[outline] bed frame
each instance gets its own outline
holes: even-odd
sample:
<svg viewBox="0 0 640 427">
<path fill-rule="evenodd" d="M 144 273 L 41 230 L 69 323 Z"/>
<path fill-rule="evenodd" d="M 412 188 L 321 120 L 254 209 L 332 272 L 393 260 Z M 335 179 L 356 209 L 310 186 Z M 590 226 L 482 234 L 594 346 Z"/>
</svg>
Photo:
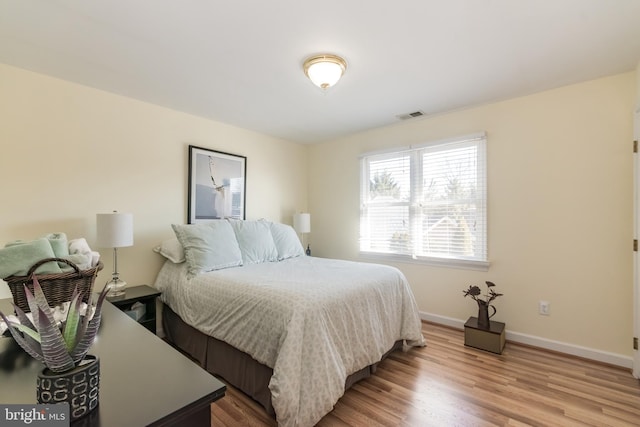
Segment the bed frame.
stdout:
<svg viewBox="0 0 640 427">
<path fill-rule="evenodd" d="M 163 303 L 162 321 L 165 335 L 169 342 L 198 362 L 201 367 L 239 389 L 261 404 L 270 415 L 276 416 L 271 401 L 271 395 L 268 385 L 274 370 L 260 363 L 247 354 L 222 341 L 209 336 L 197 330 L 183 321 L 170 307 Z M 376 372 L 377 363 L 368 366 L 348 376 L 345 383 L 345 391 L 359 381 L 369 377 Z M 402 348 L 402 341 L 397 341 L 384 355 L 382 359 L 386 358 L 391 352 Z"/>
</svg>

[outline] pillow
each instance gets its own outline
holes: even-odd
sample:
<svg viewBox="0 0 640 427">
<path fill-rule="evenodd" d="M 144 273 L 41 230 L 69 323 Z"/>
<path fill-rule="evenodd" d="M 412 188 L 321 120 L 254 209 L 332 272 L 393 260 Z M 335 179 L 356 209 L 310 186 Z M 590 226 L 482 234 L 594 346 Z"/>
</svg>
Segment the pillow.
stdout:
<svg viewBox="0 0 640 427">
<path fill-rule="evenodd" d="M 271 234 L 269 222 L 265 220 L 254 220 L 250 221 L 236 220 L 228 220 L 233 227 L 241 252 L 243 262 L 247 264 L 252 264 L 266 262 L 278 261 L 278 252 Z"/>
<path fill-rule="evenodd" d="M 270 227 L 272 236 L 278 252 L 278 260 L 282 260 L 294 257 L 305 255 L 304 249 L 294 229 L 289 225 L 278 223 L 271 223 Z"/>
<path fill-rule="evenodd" d="M 152 249 L 153 251 L 160 254 L 172 262 L 177 264 L 185 262 L 185 257 L 184 250 L 177 238 L 173 238 L 164 241 L 158 246 Z"/>
<path fill-rule="evenodd" d="M 183 246 L 189 276 L 193 276 L 203 272 L 238 266 L 242 265 L 242 256 L 232 227 L 227 221 L 221 220 L 211 221 L 211 222 L 187 225 L 171 224 L 179 243 Z"/>
</svg>

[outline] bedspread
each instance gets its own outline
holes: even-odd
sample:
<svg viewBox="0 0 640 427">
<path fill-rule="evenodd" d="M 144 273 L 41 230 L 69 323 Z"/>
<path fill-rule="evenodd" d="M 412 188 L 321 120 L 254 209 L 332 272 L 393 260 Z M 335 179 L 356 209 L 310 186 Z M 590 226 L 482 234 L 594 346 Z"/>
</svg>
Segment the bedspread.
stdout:
<svg viewBox="0 0 640 427">
<path fill-rule="evenodd" d="M 395 268 L 383 265 L 308 257 L 298 257 L 279 262 L 256 264 L 204 273 L 190 279 L 186 278 L 184 264 L 165 263 L 154 285 L 162 291 L 162 299 L 186 322 L 205 334 L 226 342 L 274 370 L 269 386 L 278 423 L 284 426 L 312 426 L 331 410 L 344 391 L 346 377 L 364 367 L 380 361 L 384 353 L 398 340 L 405 340 L 405 348 L 424 345 L 419 315 L 413 295 L 403 274 Z"/>
</svg>

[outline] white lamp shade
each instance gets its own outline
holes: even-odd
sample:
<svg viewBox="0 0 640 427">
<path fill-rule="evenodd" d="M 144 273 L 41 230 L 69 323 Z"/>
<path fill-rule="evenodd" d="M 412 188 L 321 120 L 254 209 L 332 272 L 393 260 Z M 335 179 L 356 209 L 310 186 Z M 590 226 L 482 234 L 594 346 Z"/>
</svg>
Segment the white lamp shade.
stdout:
<svg viewBox="0 0 640 427">
<path fill-rule="evenodd" d="M 97 214 L 97 246 L 103 248 L 115 248 L 133 246 L 133 215 L 130 213 L 122 213 L 114 212 L 105 214 Z"/>
<path fill-rule="evenodd" d="M 295 230 L 299 233 L 310 233 L 310 213 L 298 213 L 293 216 L 293 226 Z"/>
</svg>

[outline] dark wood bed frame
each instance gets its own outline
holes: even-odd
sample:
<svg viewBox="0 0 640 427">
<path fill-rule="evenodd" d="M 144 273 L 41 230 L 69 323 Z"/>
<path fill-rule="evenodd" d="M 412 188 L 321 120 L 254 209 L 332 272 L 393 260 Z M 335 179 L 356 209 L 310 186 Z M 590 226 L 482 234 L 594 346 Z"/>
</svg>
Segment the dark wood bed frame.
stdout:
<svg viewBox="0 0 640 427">
<path fill-rule="evenodd" d="M 163 303 L 162 321 L 165 335 L 168 341 L 197 361 L 201 367 L 242 391 L 261 404 L 271 416 L 276 416 L 271 401 L 271 395 L 268 385 L 273 372 L 272 368 L 260 363 L 247 354 L 238 350 L 230 345 L 207 335 L 197 330 L 183 321 L 172 309 Z M 348 376 L 345 383 L 345 390 L 349 389 L 355 383 L 370 376 L 376 371 L 377 363 L 368 366 Z M 397 341 L 385 354 L 382 359 L 386 358 L 392 351 L 402 348 L 402 341 Z"/>
</svg>

